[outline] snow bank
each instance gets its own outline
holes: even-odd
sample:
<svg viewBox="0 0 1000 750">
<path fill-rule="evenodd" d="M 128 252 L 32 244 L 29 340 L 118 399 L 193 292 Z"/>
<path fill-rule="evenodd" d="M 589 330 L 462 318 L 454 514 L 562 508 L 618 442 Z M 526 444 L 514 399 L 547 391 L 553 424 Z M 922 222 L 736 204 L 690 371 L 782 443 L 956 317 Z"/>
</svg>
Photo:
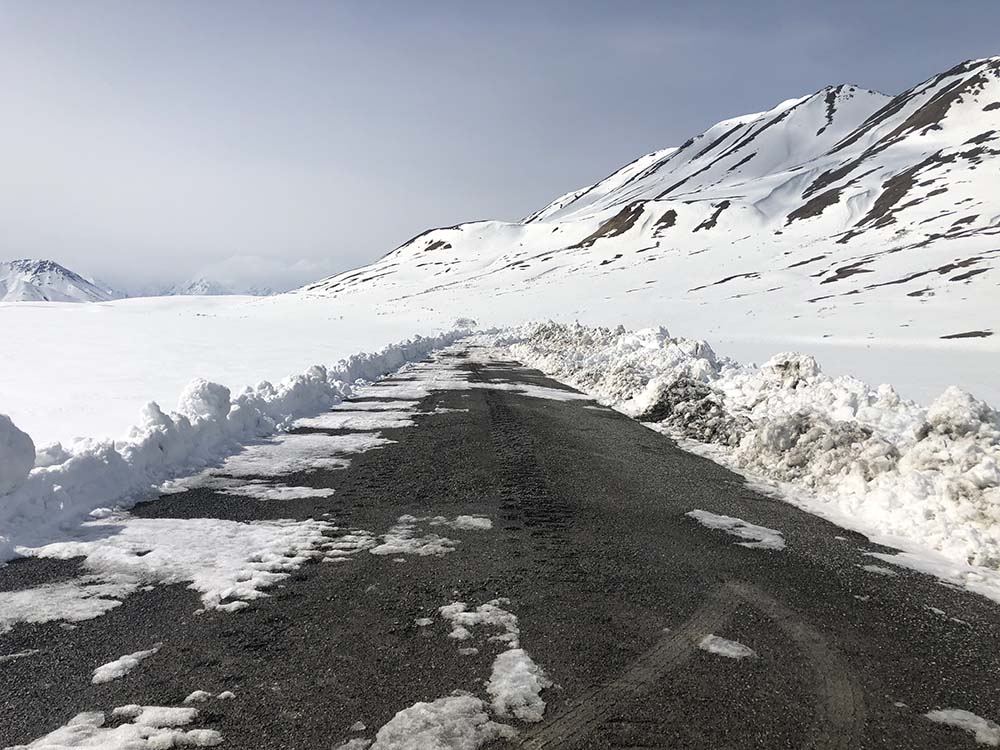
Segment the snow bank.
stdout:
<svg viewBox="0 0 1000 750">
<path fill-rule="evenodd" d="M 153 401 L 141 409 L 139 421 L 122 440 L 81 440 L 66 448 L 58 444 L 45 446 L 36 458 L 30 439 L 5 417 L 0 417 L 0 562 L 15 556 L 15 545 L 39 545 L 84 520 L 93 509 L 114 505 L 125 507 L 149 495 L 166 480 L 196 472 L 236 452 L 242 444 L 282 430 L 298 418 L 321 413 L 353 392 L 357 384 L 369 382 L 456 340 L 468 331 L 457 330 L 433 337 L 419 337 L 388 347 L 377 353 L 354 355 L 331 369 L 318 365 L 275 384 L 265 381 L 234 395 L 224 386 L 195 378 L 181 394 L 175 413 L 166 413 Z"/>
<path fill-rule="evenodd" d="M 987 404 L 952 386 L 927 408 L 902 398 L 888 384 L 873 388 L 855 378 L 826 376 L 814 358 L 794 353 L 779 354 L 761 366 L 743 364 L 718 356 L 706 342 L 670 336 L 665 328 L 634 331 L 549 323 L 510 328 L 492 336 L 488 342 L 508 348 L 510 355 L 674 436 L 710 448 L 712 457 L 752 477 L 763 478 L 786 488 L 785 499 L 897 545 L 935 550 L 952 562 L 985 569 L 982 575 L 994 582 L 977 588 L 1000 600 L 1000 442 L 1000 415 Z"/>
<path fill-rule="evenodd" d="M 35 447 L 30 437 L 16 427 L 8 416 L 0 413 L 0 496 L 11 492 L 24 482 L 34 465 L 35 459 Z"/>
</svg>

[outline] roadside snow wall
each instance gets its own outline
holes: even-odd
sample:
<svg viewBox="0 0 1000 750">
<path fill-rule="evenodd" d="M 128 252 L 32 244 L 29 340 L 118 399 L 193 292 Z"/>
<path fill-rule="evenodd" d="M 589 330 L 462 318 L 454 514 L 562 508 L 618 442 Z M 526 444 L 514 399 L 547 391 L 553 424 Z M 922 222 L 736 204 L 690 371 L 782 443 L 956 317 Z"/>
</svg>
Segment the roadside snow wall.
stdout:
<svg viewBox="0 0 1000 750">
<path fill-rule="evenodd" d="M 716 355 L 707 342 L 671 337 L 665 328 L 634 331 L 548 323 L 505 330 L 494 337 L 493 344 L 508 348 L 513 357 L 675 437 L 710 446 L 710 456 L 749 476 L 785 484 L 787 500 L 835 520 L 849 519 L 852 527 L 871 535 L 905 540 L 935 550 L 954 563 L 1000 570 L 1000 413 L 956 387 L 949 388 L 927 408 L 902 398 L 887 384 L 873 389 L 857 378 L 826 376 L 812 357 L 791 353 L 779 354 L 760 367 L 743 365 Z"/>
<path fill-rule="evenodd" d="M 154 494 L 157 487 L 167 480 L 194 473 L 238 451 L 243 444 L 277 432 L 298 418 L 319 413 L 348 396 L 356 384 L 369 382 L 451 344 L 469 332 L 461 328 L 433 337 L 419 337 L 387 347 L 380 352 L 356 354 L 329 369 L 318 364 L 275 385 L 265 381 L 234 396 L 227 387 L 196 378 L 179 397 L 176 413 L 166 413 L 153 401 L 141 408 L 139 421 L 122 440 L 81 440 L 66 448 L 57 443 L 38 447 L 4 415 L 0 415 L 0 563 L 15 556 L 16 545 L 37 545 L 53 539 L 60 531 L 77 525 L 98 507 L 126 507 Z"/>
</svg>

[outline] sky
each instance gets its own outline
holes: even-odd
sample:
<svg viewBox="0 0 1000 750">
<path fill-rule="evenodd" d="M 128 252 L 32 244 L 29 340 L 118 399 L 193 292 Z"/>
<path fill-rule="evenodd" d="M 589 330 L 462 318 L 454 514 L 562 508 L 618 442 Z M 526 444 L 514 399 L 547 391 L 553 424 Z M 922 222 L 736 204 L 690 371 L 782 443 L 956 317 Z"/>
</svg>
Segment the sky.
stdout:
<svg viewBox="0 0 1000 750">
<path fill-rule="evenodd" d="M 287 288 L 374 260 L 426 228 L 485 218 L 518 220 L 566 191 L 592 183 L 644 153 L 681 142 L 723 118 L 767 109 L 780 101 L 844 81 L 895 94 L 965 59 L 1000 54 L 1000 1 L 941 0 L 692 2 L 382 2 L 214 0 L 0 0 L 0 260 L 43 256 L 134 293 L 204 275 L 232 284 Z"/>
</svg>

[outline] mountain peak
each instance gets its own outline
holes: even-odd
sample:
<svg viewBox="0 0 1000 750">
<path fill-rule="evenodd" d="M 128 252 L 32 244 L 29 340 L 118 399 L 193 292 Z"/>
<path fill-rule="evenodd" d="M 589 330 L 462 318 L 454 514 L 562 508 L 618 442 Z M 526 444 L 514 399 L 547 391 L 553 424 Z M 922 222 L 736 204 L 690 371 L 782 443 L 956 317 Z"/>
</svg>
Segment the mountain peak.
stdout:
<svg viewBox="0 0 1000 750">
<path fill-rule="evenodd" d="M 9 261 L 0 261 L 0 302 L 32 301 L 81 302 L 99 302 L 122 298 L 124 294 L 103 286 L 68 269 L 54 261 L 46 259 L 17 259 Z"/>
</svg>

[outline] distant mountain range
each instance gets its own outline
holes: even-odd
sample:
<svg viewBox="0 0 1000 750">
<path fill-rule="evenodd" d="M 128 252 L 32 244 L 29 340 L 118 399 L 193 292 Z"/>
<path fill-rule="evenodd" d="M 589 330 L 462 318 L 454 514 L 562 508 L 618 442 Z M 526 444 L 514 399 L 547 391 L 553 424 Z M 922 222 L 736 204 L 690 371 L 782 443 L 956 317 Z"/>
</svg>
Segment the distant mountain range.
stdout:
<svg viewBox="0 0 1000 750">
<path fill-rule="evenodd" d="M 358 304 L 410 304 L 428 309 L 452 309 L 493 320 L 572 314 L 608 321 L 655 317 L 678 329 L 705 336 L 732 335 L 874 338 L 984 338 L 1000 326 L 998 262 L 1000 258 L 1000 57 L 966 61 L 894 97 L 849 84 L 830 86 L 762 112 L 724 120 L 679 146 L 649 153 L 596 183 L 564 195 L 519 222 L 479 221 L 425 231 L 372 264 L 303 287 L 299 293 L 356 299 Z"/>
<path fill-rule="evenodd" d="M 153 286 L 144 289 L 138 294 L 130 295 L 115 289 L 99 281 L 84 277 L 51 260 L 20 259 L 11 261 L 0 261 L 0 302 L 102 302 L 134 296 L 152 296 L 237 295 L 268 296 L 278 293 L 271 288 L 259 286 L 236 287 L 202 277 L 198 277 L 180 284 Z"/>
</svg>

